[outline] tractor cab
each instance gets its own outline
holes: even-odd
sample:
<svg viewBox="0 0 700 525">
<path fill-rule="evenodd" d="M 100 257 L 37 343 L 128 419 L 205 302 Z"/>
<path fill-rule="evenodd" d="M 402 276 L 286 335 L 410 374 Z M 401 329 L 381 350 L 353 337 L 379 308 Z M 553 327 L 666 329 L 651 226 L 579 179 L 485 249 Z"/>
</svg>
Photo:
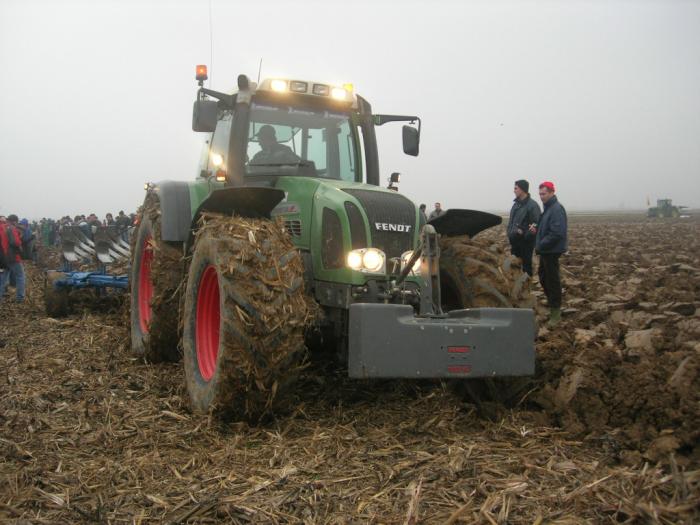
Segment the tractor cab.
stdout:
<svg viewBox="0 0 700 525">
<path fill-rule="evenodd" d="M 285 176 L 298 176 L 379 185 L 378 157 L 374 126 L 393 121 L 405 121 L 414 125 L 403 125 L 403 147 L 406 154 L 417 156 L 419 151 L 420 119 L 414 116 L 372 115 L 369 103 L 356 93 L 351 83 L 339 86 L 328 83 L 286 79 L 265 79 L 258 86 L 242 74 L 238 80 L 238 90 L 230 95 L 203 88 L 203 81 L 207 79 L 205 66 L 197 66 L 197 72 L 200 88 L 193 112 L 193 130 L 212 133 L 200 166 L 200 175 L 230 186 L 265 185 L 270 179 Z"/>
</svg>

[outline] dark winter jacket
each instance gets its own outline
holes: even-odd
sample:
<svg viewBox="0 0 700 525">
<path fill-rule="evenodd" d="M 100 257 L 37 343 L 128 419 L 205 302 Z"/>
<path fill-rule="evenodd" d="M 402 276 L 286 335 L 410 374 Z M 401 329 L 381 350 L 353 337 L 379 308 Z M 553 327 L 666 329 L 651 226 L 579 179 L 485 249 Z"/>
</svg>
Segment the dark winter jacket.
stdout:
<svg viewBox="0 0 700 525">
<path fill-rule="evenodd" d="M 561 254 L 567 251 L 568 247 L 567 240 L 567 217 L 565 209 L 558 201 L 557 197 L 553 196 L 544 206 L 544 210 L 539 223 L 536 239 L 536 252 L 542 254 Z"/>
<path fill-rule="evenodd" d="M 534 241 L 536 234 L 529 231 L 530 224 L 538 224 L 540 220 L 540 209 L 537 203 L 528 195 L 525 200 L 521 200 L 516 198 L 510 212 L 510 216 L 507 228 L 507 233 L 509 240 L 512 244 L 523 241 Z M 519 228 L 523 233 L 518 233 Z"/>
<path fill-rule="evenodd" d="M 31 260 L 34 249 L 34 242 L 35 236 L 30 227 L 27 220 L 23 219 L 17 227 L 17 229 L 21 239 L 21 258 L 27 260 Z"/>
</svg>

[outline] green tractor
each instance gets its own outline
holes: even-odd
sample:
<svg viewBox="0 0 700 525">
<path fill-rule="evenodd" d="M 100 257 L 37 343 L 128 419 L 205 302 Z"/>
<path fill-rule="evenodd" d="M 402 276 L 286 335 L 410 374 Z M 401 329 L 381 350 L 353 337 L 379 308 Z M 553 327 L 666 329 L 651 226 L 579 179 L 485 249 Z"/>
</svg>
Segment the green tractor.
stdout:
<svg viewBox="0 0 700 525">
<path fill-rule="evenodd" d="M 677 218 L 681 216 L 682 210 L 686 208 L 685 206 L 678 206 L 672 205 L 672 199 L 657 199 L 657 207 L 649 207 L 647 215 L 650 218 Z"/>
<path fill-rule="evenodd" d="M 133 351 L 150 361 L 182 359 L 193 411 L 220 410 L 255 419 L 276 406 L 306 363 L 308 348 L 342 357 L 352 378 L 478 378 L 534 374 L 534 320 L 528 280 L 515 259 L 503 254 L 494 243 L 472 240 L 477 233 L 502 221 L 499 216 L 471 210 L 451 210 L 427 224 L 415 203 L 396 191 L 397 175 L 393 173 L 389 188 L 381 188 L 375 127 L 391 122 L 403 122 L 403 149 L 407 155 L 419 155 L 420 119 L 415 116 L 374 114 L 369 103 L 347 86 L 301 80 L 273 79 L 256 84 L 240 74 L 236 92 L 229 94 L 203 88 L 207 67 L 197 66 L 198 94 L 193 110 L 193 130 L 208 134 L 198 178 L 192 182 L 168 181 L 147 184 L 141 219 L 133 240 L 131 280 L 131 340 Z"/>
</svg>

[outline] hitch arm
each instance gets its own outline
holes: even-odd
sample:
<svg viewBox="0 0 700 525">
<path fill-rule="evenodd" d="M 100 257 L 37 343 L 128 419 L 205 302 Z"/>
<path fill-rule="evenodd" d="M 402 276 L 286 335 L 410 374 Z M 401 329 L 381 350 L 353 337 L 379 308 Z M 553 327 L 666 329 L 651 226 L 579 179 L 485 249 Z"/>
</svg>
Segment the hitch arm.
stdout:
<svg viewBox="0 0 700 525">
<path fill-rule="evenodd" d="M 421 296 L 420 311 L 421 315 L 439 315 L 443 313 L 441 307 L 441 293 L 439 263 L 440 254 L 439 237 L 433 225 L 425 224 L 422 230 L 419 244 L 397 279 L 395 284 L 400 285 L 407 277 L 416 261 L 421 257 L 421 272 L 423 283 L 421 287 Z"/>
</svg>

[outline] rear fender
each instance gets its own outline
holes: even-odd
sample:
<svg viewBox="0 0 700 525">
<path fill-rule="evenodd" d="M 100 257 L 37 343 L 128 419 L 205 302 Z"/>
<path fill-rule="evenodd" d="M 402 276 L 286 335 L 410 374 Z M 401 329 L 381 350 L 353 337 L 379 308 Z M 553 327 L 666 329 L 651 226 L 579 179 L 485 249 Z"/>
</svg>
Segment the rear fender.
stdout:
<svg viewBox="0 0 700 525">
<path fill-rule="evenodd" d="M 165 181 L 157 183 L 152 191 L 156 194 L 159 201 L 161 214 L 161 237 L 163 241 L 179 242 L 183 242 L 188 239 L 191 221 L 191 211 L 189 183 L 180 181 Z"/>
<path fill-rule="evenodd" d="M 449 209 L 442 215 L 429 221 L 429 224 L 433 225 L 438 233 L 446 237 L 465 235 L 473 237 L 484 230 L 502 223 L 502 218 L 497 215 L 477 210 Z"/>
<path fill-rule="evenodd" d="M 196 211 L 189 226 L 189 234 L 187 238 L 186 251 L 190 250 L 194 240 L 194 233 L 197 229 L 199 219 L 204 212 L 221 213 L 227 215 L 236 215 L 251 218 L 271 218 L 271 212 L 285 197 L 285 192 L 278 189 L 263 187 L 228 187 L 215 190 L 203 201 Z"/>
</svg>

